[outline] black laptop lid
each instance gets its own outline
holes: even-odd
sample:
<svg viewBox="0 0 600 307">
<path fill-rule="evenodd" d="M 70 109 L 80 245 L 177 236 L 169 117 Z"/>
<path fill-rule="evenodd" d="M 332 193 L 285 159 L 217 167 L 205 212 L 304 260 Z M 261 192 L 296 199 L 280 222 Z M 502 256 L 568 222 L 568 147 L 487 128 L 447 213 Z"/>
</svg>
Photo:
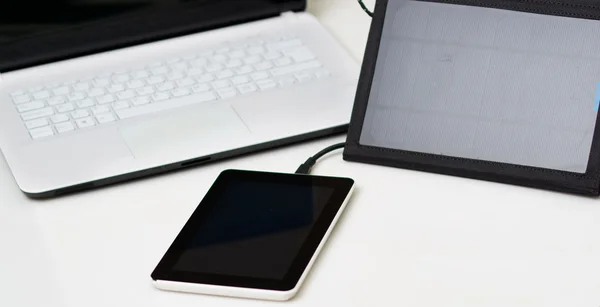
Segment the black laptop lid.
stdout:
<svg viewBox="0 0 600 307">
<path fill-rule="evenodd" d="M 305 9 L 307 0 L 2 0 L 0 6 L 0 72 L 4 72 L 94 53 L 226 26 L 278 15 L 286 11 L 299 11 Z"/>
</svg>

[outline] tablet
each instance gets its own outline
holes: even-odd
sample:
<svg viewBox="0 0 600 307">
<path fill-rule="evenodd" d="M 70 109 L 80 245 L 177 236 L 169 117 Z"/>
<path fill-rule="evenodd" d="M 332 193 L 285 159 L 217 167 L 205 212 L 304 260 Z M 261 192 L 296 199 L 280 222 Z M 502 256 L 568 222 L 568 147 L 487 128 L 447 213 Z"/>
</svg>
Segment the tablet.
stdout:
<svg viewBox="0 0 600 307">
<path fill-rule="evenodd" d="M 157 288 L 164 290 L 271 300 L 287 300 L 293 297 L 297 292 L 350 197 L 354 184 L 352 179 L 289 174 L 228 170 L 220 174 L 215 182 L 176 238 L 151 275 Z"/>
</svg>

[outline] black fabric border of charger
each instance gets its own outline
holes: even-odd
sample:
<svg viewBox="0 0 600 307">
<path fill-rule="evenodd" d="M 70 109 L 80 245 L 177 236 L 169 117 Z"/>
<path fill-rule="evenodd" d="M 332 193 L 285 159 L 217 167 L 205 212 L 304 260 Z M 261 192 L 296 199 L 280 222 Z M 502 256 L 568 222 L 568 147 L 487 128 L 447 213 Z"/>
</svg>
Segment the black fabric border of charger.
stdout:
<svg viewBox="0 0 600 307">
<path fill-rule="evenodd" d="M 463 177 L 510 184 L 583 195 L 596 196 L 600 195 L 600 136 L 598 132 L 600 125 L 600 112 L 598 113 L 587 170 L 584 174 L 511 164 L 462 158 L 383 148 L 361 145 L 359 142 L 375 70 L 388 0 L 378 0 L 376 6 L 364 58 L 346 145 L 343 156 L 346 161 L 361 162 Z M 435 2 L 482 6 L 489 2 L 496 8 L 503 4 L 503 9 L 540 13 L 540 8 L 536 5 L 541 5 L 545 8 L 542 13 L 560 16 L 578 17 L 584 7 L 588 18 L 600 20 L 600 3 L 593 7 L 586 4 L 572 1 L 569 3 L 552 1 L 522 0 L 481 1 L 473 0 L 424 0 L 428 2 Z M 594 16 L 589 13 L 591 9 L 596 9 Z M 527 3 L 535 5 L 528 6 Z"/>
<path fill-rule="evenodd" d="M 50 33 L 45 33 L 36 35 L 3 45 L 0 49 L 0 72 L 5 73 L 11 71 L 58 61 L 117 49 L 224 27 L 276 16 L 286 11 L 302 11 L 306 9 L 306 0 L 285 1 L 275 5 L 266 5 L 265 1 L 259 0 L 238 0 L 241 6 L 233 6 L 229 3 L 208 3 L 206 7 L 178 7 L 169 12 L 161 8 L 155 8 L 145 13 L 135 17 L 125 15 L 112 18 L 108 21 L 100 23 L 89 23 Z"/>
</svg>

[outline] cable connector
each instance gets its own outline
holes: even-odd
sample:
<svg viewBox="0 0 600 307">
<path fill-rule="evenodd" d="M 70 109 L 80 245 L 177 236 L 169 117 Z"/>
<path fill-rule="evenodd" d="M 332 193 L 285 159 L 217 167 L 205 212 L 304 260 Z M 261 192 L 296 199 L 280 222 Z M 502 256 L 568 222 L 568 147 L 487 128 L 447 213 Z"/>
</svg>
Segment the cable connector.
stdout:
<svg viewBox="0 0 600 307">
<path fill-rule="evenodd" d="M 344 148 L 345 144 L 346 143 L 340 143 L 333 145 L 326 148 L 322 150 L 313 156 L 307 159 L 306 162 L 299 166 L 295 173 L 298 174 L 309 174 L 312 167 L 316 164 L 317 160 L 326 154 L 334 150 L 340 149 Z"/>
<path fill-rule="evenodd" d="M 296 171 L 295 173 L 298 174 L 309 174 L 311 169 L 316 163 L 316 159 L 313 159 L 312 157 L 308 159 L 307 160 L 307 161 L 301 165 L 299 167 Z"/>
</svg>

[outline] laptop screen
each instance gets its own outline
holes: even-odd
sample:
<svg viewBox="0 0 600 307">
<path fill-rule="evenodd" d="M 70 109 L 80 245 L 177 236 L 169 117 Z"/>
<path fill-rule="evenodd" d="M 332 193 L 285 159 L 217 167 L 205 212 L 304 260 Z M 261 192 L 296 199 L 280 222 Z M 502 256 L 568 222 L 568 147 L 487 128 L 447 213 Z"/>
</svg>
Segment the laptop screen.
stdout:
<svg viewBox="0 0 600 307">
<path fill-rule="evenodd" d="M 91 53 L 138 43 L 142 40 L 147 41 L 175 36 L 276 15 L 284 11 L 304 9 L 305 0 L 2 0 L 0 7 L 0 72 L 47 62 L 69 55 Z"/>
<path fill-rule="evenodd" d="M 15 0 L 8 0 L 8 4 L 4 3 L 0 12 L 0 43 L 6 43 L 26 37 L 43 33 L 58 31 L 71 27 L 121 15 L 130 14 L 136 14 L 159 7 L 166 7 L 180 5 L 179 1 L 165 0 L 31 0 L 27 1 Z M 203 2 L 203 0 L 192 0 L 187 2 Z"/>
</svg>

